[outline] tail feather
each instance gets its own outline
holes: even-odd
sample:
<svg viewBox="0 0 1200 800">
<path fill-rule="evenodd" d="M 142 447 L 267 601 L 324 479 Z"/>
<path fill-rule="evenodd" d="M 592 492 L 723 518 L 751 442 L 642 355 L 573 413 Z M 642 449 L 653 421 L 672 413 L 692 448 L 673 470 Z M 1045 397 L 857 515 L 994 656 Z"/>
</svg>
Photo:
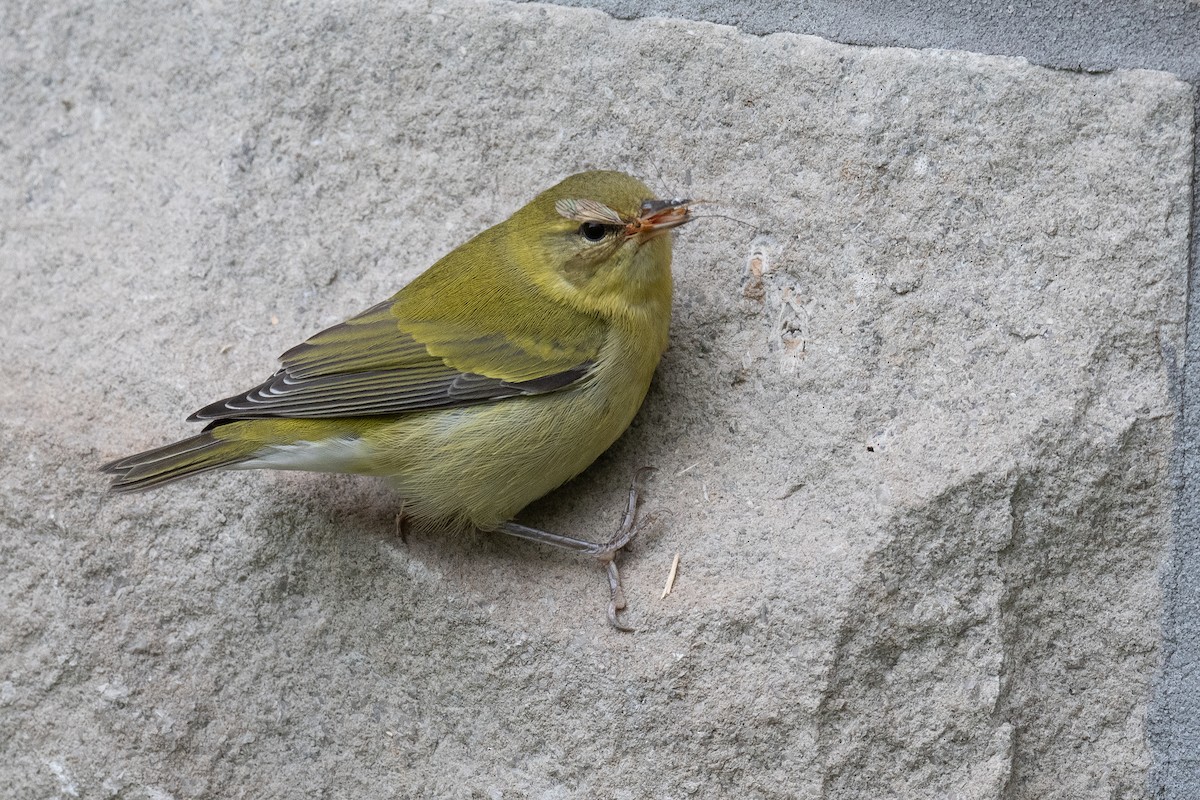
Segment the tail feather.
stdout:
<svg viewBox="0 0 1200 800">
<path fill-rule="evenodd" d="M 262 443 L 219 439 L 206 431 L 178 442 L 113 461 L 102 466 L 100 470 L 115 476 L 109 490 L 115 493 L 131 493 L 154 488 L 202 473 L 231 466 L 249 459 L 262 447 Z"/>
</svg>

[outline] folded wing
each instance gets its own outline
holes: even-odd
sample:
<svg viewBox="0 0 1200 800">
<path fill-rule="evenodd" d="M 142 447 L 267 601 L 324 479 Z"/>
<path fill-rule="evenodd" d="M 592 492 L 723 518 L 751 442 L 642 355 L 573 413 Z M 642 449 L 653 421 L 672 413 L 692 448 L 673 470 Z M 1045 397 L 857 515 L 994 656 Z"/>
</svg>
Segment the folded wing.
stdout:
<svg viewBox="0 0 1200 800">
<path fill-rule="evenodd" d="M 538 325 L 515 334 L 499 332 L 495 323 L 473 322 L 468 315 L 439 320 L 406 319 L 395 297 L 318 334 L 280 356 L 283 367 L 257 388 L 203 407 L 188 419 L 213 422 L 271 417 L 324 418 L 394 415 L 429 409 L 453 407 L 557 391 L 585 379 L 594 366 L 603 340 L 603 328 L 598 322 L 565 309 L 550 309 Z M 570 332 L 568 337 L 547 335 L 546 331 Z"/>
</svg>

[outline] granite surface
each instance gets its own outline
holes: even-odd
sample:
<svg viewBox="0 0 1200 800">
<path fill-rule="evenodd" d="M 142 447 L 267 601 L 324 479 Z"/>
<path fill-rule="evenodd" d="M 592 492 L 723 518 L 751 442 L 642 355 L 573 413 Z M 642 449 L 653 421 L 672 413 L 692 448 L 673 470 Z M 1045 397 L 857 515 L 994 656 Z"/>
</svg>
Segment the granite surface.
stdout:
<svg viewBox="0 0 1200 800">
<path fill-rule="evenodd" d="M 701 22 L 614 20 L 597 11 L 479 1 L 447 3 L 99 8 L 66 2 L 10 11 L 0 56 L 0 87 L 10 106 L 0 120 L 0 248 L 9 380 L 0 384 L 0 610 L 0 780 L 20 797 L 452 796 L 1142 798 L 1150 761 L 1144 735 L 1150 681 L 1162 655 L 1160 570 L 1170 529 L 1171 375 L 1180 367 L 1187 260 L 1192 89 L 1164 72 L 1073 74 L 971 53 L 849 47 L 789 33 L 758 37 Z M 283 349 L 392 293 L 445 252 L 563 176 L 588 167 L 624 168 L 671 195 L 711 198 L 711 215 L 677 234 L 674 342 L 635 426 L 592 470 L 526 512 L 526 522 L 601 538 L 617 520 L 628 476 L 643 463 L 659 467 L 646 509 L 656 518 L 624 560 L 634 635 L 606 627 L 602 576 L 593 564 L 517 541 L 394 530 L 400 500 L 378 482 L 350 477 L 256 473 L 213 475 L 134 498 L 105 496 L 100 462 L 188 434 L 187 412 L 266 377 Z M 682 558 L 673 594 L 658 597 L 674 554 Z"/>
</svg>

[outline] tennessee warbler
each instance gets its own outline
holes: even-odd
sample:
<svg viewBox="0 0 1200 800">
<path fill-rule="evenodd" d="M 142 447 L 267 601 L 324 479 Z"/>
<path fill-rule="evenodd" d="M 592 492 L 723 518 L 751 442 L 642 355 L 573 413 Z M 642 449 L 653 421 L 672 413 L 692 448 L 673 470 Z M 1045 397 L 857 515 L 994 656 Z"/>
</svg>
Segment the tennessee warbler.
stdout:
<svg viewBox="0 0 1200 800">
<path fill-rule="evenodd" d="M 624 524 L 608 542 L 596 543 L 521 526 L 512 519 L 523 507 L 583 471 L 625 431 L 643 401 L 668 338 L 672 294 L 670 230 L 690 220 L 689 200 L 655 200 L 646 185 L 618 171 L 591 171 L 574 175 L 540 194 L 506 220 L 457 247 L 389 299 L 283 353 L 281 368 L 260 386 L 201 408 L 188 419 L 207 423 L 201 434 L 106 464 L 114 492 L 138 492 L 211 470 L 263 468 L 354 473 L 385 477 L 400 491 L 406 515 L 431 523 L 503 532 L 596 556 L 607 565 L 611 593 L 608 618 L 618 628 L 624 603 L 614 555 L 635 533 L 636 499 L 633 492 Z"/>
</svg>

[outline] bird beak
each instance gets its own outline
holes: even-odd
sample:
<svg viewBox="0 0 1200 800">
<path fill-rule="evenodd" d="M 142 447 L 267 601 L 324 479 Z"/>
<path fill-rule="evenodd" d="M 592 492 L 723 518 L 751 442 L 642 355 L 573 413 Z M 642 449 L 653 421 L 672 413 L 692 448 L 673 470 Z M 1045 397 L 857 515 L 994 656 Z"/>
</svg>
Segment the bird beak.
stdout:
<svg viewBox="0 0 1200 800">
<path fill-rule="evenodd" d="M 627 226 L 626 233 L 629 237 L 637 237 L 640 243 L 644 243 L 665 233 L 691 220 L 689 205 L 691 201 L 687 199 L 670 199 L 668 200 L 649 200 L 642 203 L 640 216 Z"/>
</svg>

